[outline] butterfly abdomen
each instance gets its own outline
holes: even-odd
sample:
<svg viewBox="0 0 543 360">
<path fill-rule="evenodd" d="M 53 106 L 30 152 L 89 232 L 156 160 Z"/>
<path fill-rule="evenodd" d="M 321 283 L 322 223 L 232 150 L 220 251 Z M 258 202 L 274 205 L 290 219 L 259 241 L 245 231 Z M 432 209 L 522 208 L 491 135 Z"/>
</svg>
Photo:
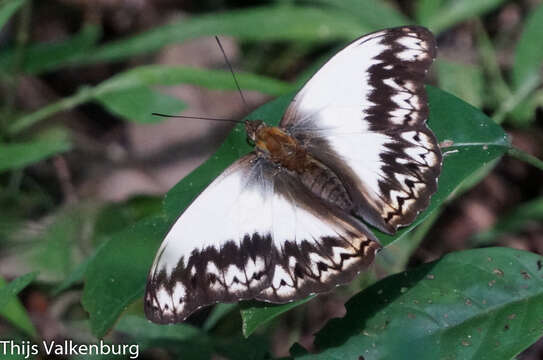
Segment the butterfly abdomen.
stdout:
<svg viewBox="0 0 543 360">
<path fill-rule="evenodd" d="M 304 168 L 304 171 L 299 174 L 300 180 L 312 193 L 325 200 L 343 209 L 350 209 L 352 205 L 351 199 L 343 183 L 335 173 L 325 165 L 308 154 Z"/>
</svg>

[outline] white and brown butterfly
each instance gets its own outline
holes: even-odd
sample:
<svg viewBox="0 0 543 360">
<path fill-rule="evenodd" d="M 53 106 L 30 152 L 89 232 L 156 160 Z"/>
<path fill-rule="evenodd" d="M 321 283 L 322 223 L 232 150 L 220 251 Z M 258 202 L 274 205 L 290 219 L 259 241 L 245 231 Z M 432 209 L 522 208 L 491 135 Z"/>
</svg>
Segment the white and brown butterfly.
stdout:
<svg viewBox="0 0 543 360">
<path fill-rule="evenodd" d="M 248 140 L 255 145 L 255 150 L 232 164 L 199 195 L 181 215 L 165 237 L 150 271 L 145 296 L 145 313 L 150 320 L 160 323 L 180 322 L 200 307 L 216 303 L 253 299 L 275 303 L 283 303 L 326 291 L 350 281 L 370 264 L 380 246 L 374 235 L 358 218 L 386 233 L 394 233 L 398 227 L 410 224 L 419 212 L 427 207 L 430 197 L 436 191 L 442 156 L 435 137 L 426 125 L 429 111 L 423 82 L 436 53 L 435 39 L 427 29 L 415 25 L 379 31 L 359 38 L 335 55 L 311 78 L 293 99 L 278 127 L 269 126 L 260 121 L 246 121 Z"/>
</svg>

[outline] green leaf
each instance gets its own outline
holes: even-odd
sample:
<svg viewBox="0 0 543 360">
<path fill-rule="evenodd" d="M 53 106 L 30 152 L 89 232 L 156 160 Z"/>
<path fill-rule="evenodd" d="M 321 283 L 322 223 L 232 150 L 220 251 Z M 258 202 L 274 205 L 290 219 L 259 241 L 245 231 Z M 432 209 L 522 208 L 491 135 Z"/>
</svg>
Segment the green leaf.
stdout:
<svg viewBox="0 0 543 360">
<path fill-rule="evenodd" d="M 44 256 L 43 247 L 48 248 L 53 247 L 46 244 L 48 239 L 54 243 L 59 241 L 56 237 L 65 238 L 68 232 L 65 249 L 57 249 L 67 258 L 73 258 L 68 269 L 74 269 L 67 275 L 63 272 L 63 281 L 52 290 L 52 295 L 57 295 L 76 284 L 81 283 L 91 262 L 100 251 L 100 247 L 104 246 L 107 239 L 113 235 L 144 218 L 160 212 L 162 205 L 161 197 L 140 196 L 121 203 L 109 204 L 103 207 L 98 207 L 93 204 L 80 203 L 76 206 L 66 208 L 59 212 L 59 216 L 45 231 L 39 238 L 37 255 L 42 256 L 32 263 L 37 264 L 44 262 L 43 258 L 47 259 L 44 265 L 44 269 L 41 274 L 57 267 L 56 262 L 62 263 L 66 260 L 51 261 L 51 259 L 59 256 L 59 254 Z M 82 255 L 87 252 L 82 249 L 73 249 L 74 245 L 80 245 L 82 237 L 85 242 L 84 247 L 97 247 L 93 254 L 81 260 Z M 90 227 L 92 231 L 92 239 L 86 239 L 87 231 Z M 61 231 L 59 236 L 50 236 L 59 230 Z M 51 230 L 57 227 L 57 231 Z M 76 229 L 72 229 L 75 224 Z"/>
<path fill-rule="evenodd" d="M 400 241 L 396 241 L 388 245 L 375 260 L 378 271 L 380 276 L 388 275 L 402 271 L 406 268 L 408 262 L 412 255 L 419 246 L 440 215 L 441 211 L 439 209 L 433 212 L 432 212 L 430 216 Z"/>
<path fill-rule="evenodd" d="M 482 245 L 494 242 L 504 235 L 515 233 L 527 227 L 531 224 L 538 226 L 543 220 L 543 197 L 540 197 L 520 205 L 498 220 L 493 227 L 474 236 L 472 240 L 476 245 Z"/>
<path fill-rule="evenodd" d="M 330 6 L 330 7 L 339 9 L 349 14 L 355 15 L 359 19 L 361 23 L 368 27 L 368 29 L 375 30 L 391 27 L 395 27 L 411 23 L 413 22 L 407 18 L 397 10 L 385 2 L 376 0 L 344 0 L 340 1 L 334 0 L 317 0 L 317 2 Z"/>
<path fill-rule="evenodd" d="M 108 43 L 89 54 L 72 59 L 72 62 L 80 64 L 119 60 L 134 55 L 158 50 L 165 45 L 182 42 L 188 39 L 204 36 L 212 36 L 217 34 L 234 36 L 241 39 L 255 41 L 271 40 L 324 41 L 342 39 L 353 39 L 370 30 L 359 22 L 357 18 L 342 12 L 310 7 L 280 5 L 278 6 L 265 6 L 197 16 L 160 27 L 132 37 Z"/>
<path fill-rule="evenodd" d="M 31 141 L 14 143 L 0 143 L 0 172 L 10 170 L 21 168 L 43 160 L 56 154 L 67 151 L 72 147 L 68 139 L 64 137 L 55 137 L 57 138 L 43 139 L 39 139 Z"/>
<path fill-rule="evenodd" d="M 140 351 L 149 348 L 156 348 L 167 349 L 171 352 L 178 355 L 178 359 L 212 359 L 219 355 L 225 358 L 235 360 L 258 359 L 270 359 L 264 355 L 267 350 L 267 343 L 260 338 L 256 337 L 247 342 L 236 336 L 230 336 L 226 338 L 216 336 L 212 337 L 196 327 L 186 324 L 178 324 L 166 326 L 152 323 L 140 316 L 128 315 L 122 317 L 118 322 L 115 328 L 116 331 L 129 336 L 140 345 Z"/>
<path fill-rule="evenodd" d="M 483 73 L 479 66 L 458 63 L 440 59 L 435 63 L 438 75 L 438 79 L 440 88 L 458 97 L 476 107 L 480 107 L 483 105 L 484 83 Z"/>
<path fill-rule="evenodd" d="M 26 310 L 17 297 L 13 296 L 11 298 L 4 306 L 0 307 L 0 316 L 7 320 L 17 328 L 30 337 L 34 339 L 38 338 L 37 332 L 35 328 L 30 319 Z M 6 281 L 0 276 L 0 290 L 6 287 Z"/>
<path fill-rule="evenodd" d="M 52 214 L 49 214 L 48 222 L 42 225 L 29 240 L 34 241 L 33 246 L 29 247 L 28 251 L 21 254 L 33 268 L 40 271 L 40 281 L 55 282 L 65 278 L 71 271 L 74 267 L 75 260 L 74 251 L 74 246 L 78 241 L 86 220 L 85 216 L 87 215 L 83 208 L 75 207 L 65 207 Z"/>
<path fill-rule="evenodd" d="M 415 16 L 418 23 L 425 24 L 429 23 L 431 18 L 435 17 L 446 0 L 417 0 L 415 3 Z"/>
<path fill-rule="evenodd" d="M 541 34 L 543 34 L 543 5 L 539 5 L 536 10 L 531 12 L 524 25 L 524 29 L 516 47 L 512 77 L 513 83 L 516 89 L 522 88 L 524 84 L 530 81 L 534 78 L 539 79 L 543 61 L 543 48 L 537 45 L 541 40 Z"/>
<path fill-rule="evenodd" d="M 93 334 L 100 338 L 104 336 L 114 323 L 121 312 L 132 302 L 143 295 L 148 272 L 160 241 L 169 227 L 163 216 L 158 215 L 141 220 L 125 230 L 113 235 L 97 252 L 94 258 L 90 263 L 86 272 L 86 280 L 82 300 L 83 306 L 90 316 L 90 323 Z"/>
<path fill-rule="evenodd" d="M 116 93 L 123 92 L 136 88 L 140 88 L 155 85 L 178 85 L 182 83 L 202 86 L 213 89 L 236 90 L 230 71 L 210 70 L 173 66 L 163 66 L 155 65 L 138 67 L 114 76 L 94 87 L 83 87 L 76 94 L 49 105 L 29 114 L 23 115 L 13 121 L 8 128 L 8 132 L 16 134 L 58 112 L 68 110 L 86 102 L 94 100 L 102 100 L 110 96 L 116 97 Z M 267 77 L 246 73 L 237 73 L 237 78 L 242 89 L 259 91 L 271 95 L 283 94 L 293 88 L 289 84 Z M 153 112 L 149 108 L 145 112 Z"/>
<path fill-rule="evenodd" d="M 203 331 L 209 331 L 214 328 L 217 323 L 223 318 L 237 308 L 238 305 L 234 303 L 217 303 L 213 308 L 211 312 L 202 326 Z"/>
<path fill-rule="evenodd" d="M 269 322 L 280 315 L 290 310 L 307 302 L 315 297 L 315 294 L 304 299 L 285 304 L 279 306 L 267 303 L 257 303 L 251 302 L 245 303 L 241 310 L 242 322 L 242 329 L 243 335 L 247 338 L 259 327 Z"/>
<path fill-rule="evenodd" d="M 182 180 L 167 193 L 164 200 L 165 219 L 156 217 L 151 223 L 139 222 L 129 229 L 116 235 L 101 250 L 89 267 L 82 303 L 90 314 L 93 331 L 97 336 L 103 336 L 126 306 L 143 293 L 147 274 L 155 252 L 169 226 L 198 194 L 217 176 L 228 166 L 240 157 L 252 150 L 246 140 L 246 136 L 242 126 L 237 126 L 231 133 L 215 154 L 206 162 Z M 451 95 L 432 87 L 427 87 L 430 103 L 430 125 L 440 141 L 447 140 L 450 146 L 444 149 L 445 153 L 443 171 L 439 181 L 439 191 L 433 196 L 429 208 L 421 214 L 411 226 L 403 229 L 393 236 L 375 232 L 384 245 L 390 244 L 411 230 L 444 202 L 462 183 L 465 178 L 487 164 L 500 157 L 509 147 L 508 139 L 502 129 L 478 110 Z M 292 93 L 279 98 L 255 110 L 248 118 L 253 119 L 261 119 L 273 125 L 277 125 L 292 97 Z M 282 306 L 288 306 L 292 304 L 255 309 L 251 316 L 256 317 L 257 311 L 280 313 Z M 270 318 L 265 314 L 257 314 L 261 318 Z"/>
<path fill-rule="evenodd" d="M 2 29 L 7 22 L 26 1 L 27 0 L 4 0 L 0 1 L 0 30 L 3 30 Z"/>
<path fill-rule="evenodd" d="M 178 342 L 202 339 L 207 336 L 199 329 L 193 326 L 186 324 L 178 324 L 167 326 L 152 323 L 143 317 L 131 315 L 121 317 L 115 327 L 116 331 L 126 334 L 139 341 L 143 340 L 147 341 L 160 339 L 165 340 L 174 340 Z"/>
<path fill-rule="evenodd" d="M 21 65 L 21 70 L 27 74 L 36 74 L 48 71 L 52 71 L 66 65 L 69 59 L 82 53 L 88 53 L 98 41 L 102 34 L 101 28 L 95 25 L 87 24 L 82 28 L 80 32 L 73 36 L 61 41 L 41 43 L 25 46 L 25 55 Z M 11 48 L 0 53 L 0 72 L 7 70 L 12 62 L 16 53 L 15 49 Z"/>
<path fill-rule="evenodd" d="M 156 116 L 152 115 L 152 112 L 163 112 L 167 114 L 176 114 L 186 108 L 185 103 L 174 97 L 150 89 L 146 87 L 139 87 L 97 96 L 96 99 L 111 112 L 127 120 L 142 123 L 152 123 L 161 121 L 162 119 Z"/>
<path fill-rule="evenodd" d="M 152 215 L 159 213 L 162 208 L 162 197 L 148 196 L 137 196 L 121 203 L 111 203 L 104 207 L 98 212 L 94 226 L 94 234 L 93 245 L 99 245 L 103 244 L 105 238 L 124 229 L 138 221 Z"/>
<path fill-rule="evenodd" d="M 137 35 L 110 42 L 95 48 L 90 47 L 98 37 L 88 36 L 83 32 L 71 39 L 55 44 L 34 44 L 26 48 L 27 57 L 23 66 L 24 71 L 35 74 L 56 69 L 63 66 L 71 66 L 121 60 L 135 55 L 153 52 L 169 44 L 181 43 L 187 40 L 203 36 L 228 35 L 244 40 L 257 41 L 313 41 L 350 40 L 375 29 L 361 23 L 358 18 L 347 13 L 330 9 L 322 9 L 313 7 L 279 6 L 258 6 L 257 7 L 195 16 L 152 29 Z M 0 55 L 0 71 L 5 70 L 10 63 L 9 59 L 14 56 L 14 49 L 10 49 Z"/>
<path fill-rule="evenodd" d="M 540 255 L 506 248 L 486 248 L 453 253 L 437 261 L 381 280 L 354 297 L 346 304 L 347 312 L 345 318 L 332 320 L 316 335 L 316 345 L 322 352 L 318 355 L 311 355 L 310 359 L 356 359 L 362 356 L 366 360 L 389 359 L 417 360 L 434 359 L 510 359 L 534 342 L 543 334 L 543 285 Z M 301 355 L 299 359 L 310 358 Z"/>
<path fill-rule="evenodd" d="M 231 90 L 236 89 L 230 71 L 203 69 L 179 66 L 148 65 L 135 68 L 114 76 L 97 86 L 95 92 L 94 96 L 101 96 L 128 89 L 139 88 L 144 86 L 161 85 L 171 86 L 182 84 L 189 84 L 219 90 Z M 271 78 L 250 73 L 238 72 L 236 75 L 241 88 L 245 90 L 252 90 L 272 95 L 281 95 L 292 89 L 290 84 Z"/>
<path fill-rule="evenodd" d="M 434 33 L 439 33 L 463 21 L 483 14 L 496 8 L 507 0 L 479 0 L 475 1 L 471 0 L 446 0 L 438 11 L 434 7 L 430 11 L 432 16 L 428 18 L 424 18 L 429 14 L 424 14 L 420 19 L 424 25 L 431 29 Z"/>
<path fill-rule="evenodd" d="M 12 301 L 15 296 L 27 286 L 36 278 L 37 274 L 36 272 L 32 272 L 34 273 L 29 273 L 18 278 L 14 280 L 7 285 L 0 288 L 0 309 L 4 308 L 10 301 Z"/>
<path fill-rule="evenodd" d="M 162 200 L 156 197 L 142 196 L 134 198 L 122 203 L 111 204 L 99 209 L 84 204 L 74 209 L 69 209 L 70 213 L 74 213 L 76 218 L 83 219 L 86 221 L 78 223 L 79 227 L 78 232 L 80 233 L 85 231 L 85 229 L 92 228 L 93 232 L 92 246 L 97 246 L 94 253 L 78 263 L 70 274 L 59 284 L 51 291 L 54 296 L 81 282 L 84 278 L 90 264 L 111 236 L 128 227 L 140 220 L 157 213 L 162 209 Z"/>
<path fill-rule="evenodd" d="M 75 269 L 59 284 L 52 290 L 52 295 L 55 296 L 75 285 L 83 280 L 89 266 L 92 261 L 94 261 L 94 258 L 98 250 L 95 254 L 89 257 L 75 267 Z"/>
</svg>

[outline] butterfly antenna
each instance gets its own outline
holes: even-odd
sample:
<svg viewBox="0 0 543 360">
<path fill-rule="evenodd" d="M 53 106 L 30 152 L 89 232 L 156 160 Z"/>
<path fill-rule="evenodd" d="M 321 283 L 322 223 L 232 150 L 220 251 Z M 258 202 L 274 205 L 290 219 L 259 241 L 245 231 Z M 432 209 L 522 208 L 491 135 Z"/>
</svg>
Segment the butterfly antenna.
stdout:
<svg viewBox="0 0 543 360">
<path fill-rule="evenodd" d="M 177 115 L 173 115 L 158 113 L 153 112 L 152 115 L 161 117 L 172 118 L 196 119 L 202 120 L 215 121 L 231 122 L 236 123 L 243 123 L 243 121 L 233 119 L 215 118 L 210 117 L 192 116 Z"/>
<path fill-rule="evenodd" d="M 217 35 L 215 38 L 220 49 L 222 53 L 226 63 L 228 66 L 233 78 L 241 98 L 247 111 L 251 110 L 250 109 L 241 89 L 232 66 Z"/>
</svg>

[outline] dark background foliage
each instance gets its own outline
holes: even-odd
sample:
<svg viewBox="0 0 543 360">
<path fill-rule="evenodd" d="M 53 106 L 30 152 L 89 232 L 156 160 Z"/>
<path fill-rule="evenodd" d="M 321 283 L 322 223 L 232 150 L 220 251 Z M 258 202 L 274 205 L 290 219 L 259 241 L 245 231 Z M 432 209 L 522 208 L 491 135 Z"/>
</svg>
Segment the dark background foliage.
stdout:
<svg viewBox="0 0 543 360">
<path fill-rule="evenodd" d="M 543 156 L 541 65 L 543 58 L 543 6 L 539 0 L 392 0 L 238 1 L 111 0 L 0 0 L 0 339 L 41 341 L 70 339 L 87 344 L 102 338 L 115 343 L 139 343 L 143 359 L 264 359 L 284 356 L 331 359 L 542 359 L 543 293 L 540 256 L 543 252 L 543 164 L 537 159 Z M 439 53 L 429 78 L 430 124 L 447 154 L 439 189 L 429 210 L 394 237 L 378 234 L 386 248 L 372 269 L 351 284 L 330 293 L 285 306 L 269 306 L 252 302 L 218 305 L 193 315 L 186 324 L 157 327 L 143 318 L 141 297 L 148 267 L 165 231 L 182 209 L 219 172 L 249 149 L 242 132 L 226 123 L 156 118 L 151 112 L 234 118 L 259 117 L 276 124 L 294 91 L 334 53 L 351 40 L 373 30 L 411 23 L 428 26 L 437 36 Z M 219 34 L 251 109 L 244 107 L 213 36 Z M 73 356 L 77 359 L 94 359 L 100 356 Z"/>
</svg>

